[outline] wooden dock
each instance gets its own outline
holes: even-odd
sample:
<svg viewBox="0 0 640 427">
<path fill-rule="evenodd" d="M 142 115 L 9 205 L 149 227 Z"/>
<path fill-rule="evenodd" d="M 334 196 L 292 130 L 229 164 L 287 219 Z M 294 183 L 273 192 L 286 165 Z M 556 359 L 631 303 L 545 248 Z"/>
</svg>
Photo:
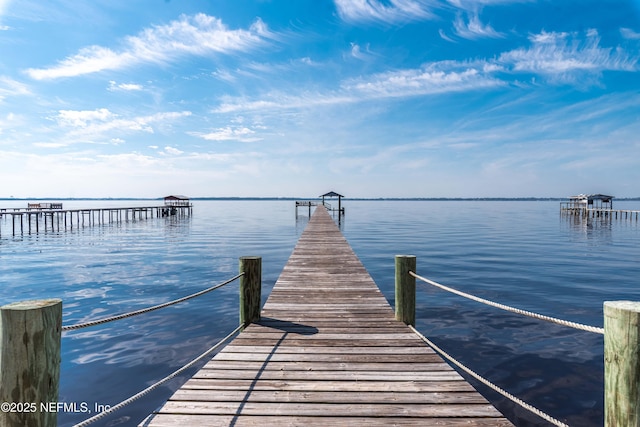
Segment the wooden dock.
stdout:
<svg viewBox="0 0 640 427">
<path fill-rule="evenodd" d="M 623 210 L 613 209 L 613 196 L 601 194 L 582 194 L 569 197 L 569 201 L 560 203 L 560 211 L 564 214 L 576 216 L 581 218 L 628 219 L 633 219 L 638 220 L 640 215 L 640 211 L 634 210 Z"/>
<path fill-rule="evenodd" d="M 487 426 L 512 426 L 496 409 L 403 323 L 395 320 L 394 312 L 325 209 L 319 205 L 305 229 L 263 308 L 260 321 L 249 326 L 179 389 L 168 401 L 140 425 L 147 426 L 303 426 L 383 426 L 396 425 Z"/>
<path fill-rule="evenodd" d="M 591 208 L 568 206 L 564 203 L 561 207 L 561 213 L 569 215 L 574 215 L 583 218 L 593 218 L 616 219 L 629 219 L 638 221 L 640 218 L 640 211 L 636 210 L 623 210 L 603 208 Z"/>
<path fill-rule="evenodd" d="M 44 232 L 58 232 L 76 229 L 86 226 L 99 225 L 140 220 L 157 217 L 191 215 L 193 205 L 188 203 L 183 205 L 170 205 L 123 207 L 111 207 L 76 209 L 65 209 L 54 207 L 37 208 L 30 206 L 26 208 L 0 208 L 0 236 L 11 234 L 12 236 Z"/>
</svg>

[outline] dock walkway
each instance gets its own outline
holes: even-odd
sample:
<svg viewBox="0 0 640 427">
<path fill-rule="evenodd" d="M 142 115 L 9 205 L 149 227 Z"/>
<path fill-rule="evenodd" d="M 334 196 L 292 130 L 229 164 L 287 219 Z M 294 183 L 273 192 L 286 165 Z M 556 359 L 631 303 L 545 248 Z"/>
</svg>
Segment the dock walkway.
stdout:
<svg viewBox="0 0 640 427">
<path fill-rule="evenodd" d="M 470 426 L 512 426 L 496 409 L 403 323 L 395 320 L 394 312 L 326 210 L 321 206 L 316 209 L 263 308 L 260 321 L 249 326 L 190 379 L 160 408 L 140 425 L 149 426 L 280 426 L 284 425 L 361 426 L 415 425 Z"/>
<path fill-rule="evenodd" d="M 191 215 L 193 206 L 189 202 L 179 205 L 144 206 L 126 207 L 109 207 L 66 209 L 62 209 L 60 204 L 50 204 L 60 207 L 32 207 L 30 203 L 29 208 L 0 208 L 0 237 L 8 234 L 6 229 L 9 223 L 12 236 L 44 232 L 59 232 L 69 230 L 78 229 L 85 226 L 108 224 L 139 220 L 157 217 Z"/>
</svg>

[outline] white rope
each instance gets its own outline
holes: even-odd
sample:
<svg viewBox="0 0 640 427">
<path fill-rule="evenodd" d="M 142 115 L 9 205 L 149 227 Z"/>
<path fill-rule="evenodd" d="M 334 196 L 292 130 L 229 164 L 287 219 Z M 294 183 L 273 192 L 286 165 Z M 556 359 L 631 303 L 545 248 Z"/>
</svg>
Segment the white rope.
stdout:
<svg viewBox="0 0 640 427">
<path fill-rule="evenodd" d="M 552 317 L 516 308 L 488 300 L 451 288 L 420 276 L 410 270 L 409 274 L 414 277 L 439 288 L 466 298 L 491 306 L 515 313 L 550 322 L 594 333 L 604 334 L 604 328 L 595 327 Z"/>
<path fill-rule="evenodd" d="M 102 319 L 74 325 L 62 326 L 62 331 L 67 331 L 79 329 L 97 325 L 134 316 L 170 306 L 202 295 L 219 288 L 234 281 L 235 280 L 244 275 L 244 273 L 241 273 L 224 282 L 190 295 L 178 299 L 154 306 L 127 313 L 122 314 Z"/>
<path fill-rule="evenodd" d="M 455 359 L 419 332 L 413 326 L 409 325 L 409 328 L 423 340 L 427 344 L 442 356 L 483 384 L 519 405 L 540 417 L 553 424 L 560 427 L 569 427 L 568 425 L 556 419 L 509 393 L 473 371 Z"/>
<path fill-rule="evenodd" d="M 244 324 L 237 326 L 237 328 L 212 347 L 190 362 L 174 372 L 138 393 L 125 400 L 86 420 L 73 426 L 74 427 L 84 427 L 103 418 L 108 415 L 141 398 L 162 385 L 171 379 L 179 375 L 206 357 L 244 328 Z"/>
</svg>

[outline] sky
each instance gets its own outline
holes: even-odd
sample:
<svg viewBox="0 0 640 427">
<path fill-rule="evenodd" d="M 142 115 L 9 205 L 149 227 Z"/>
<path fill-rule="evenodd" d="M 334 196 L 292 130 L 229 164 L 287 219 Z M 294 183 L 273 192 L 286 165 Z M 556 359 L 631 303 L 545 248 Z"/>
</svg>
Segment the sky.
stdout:
<svg viewBox="0 0 640 427">
<path fill-rule="evenodd" d="M 0 0 L 0 197 L 161 197 L 172 193 L 196 197 L 315 197 L 331 190 L 350 197 L 561 197 L 584 193 L 603 193 L 621 197 L 640 197 L 640 0 L 101 0 Z"/>
</svg>

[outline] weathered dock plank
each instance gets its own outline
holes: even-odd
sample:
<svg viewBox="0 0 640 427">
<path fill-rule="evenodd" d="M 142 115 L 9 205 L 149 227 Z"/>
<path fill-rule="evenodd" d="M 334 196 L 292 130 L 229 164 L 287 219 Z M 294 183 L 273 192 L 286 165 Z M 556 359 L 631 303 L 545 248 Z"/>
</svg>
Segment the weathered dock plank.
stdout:
<svg viewBox="0 0 640 427">
<path fill-rule="evenodd" d="M 166 404 L 142 424 L 150 426 L 207 425 L 262 426 L 266 425 L 379 426 L 397 425 L 498 426 L 512 425 L 483 397 L 404 324 L 395 320 L 394 312 L 325 209 L 320 206 L 313 215 L 263 308 L 260 321 L 249 326 L 179 389 Z"/>
</svg>

